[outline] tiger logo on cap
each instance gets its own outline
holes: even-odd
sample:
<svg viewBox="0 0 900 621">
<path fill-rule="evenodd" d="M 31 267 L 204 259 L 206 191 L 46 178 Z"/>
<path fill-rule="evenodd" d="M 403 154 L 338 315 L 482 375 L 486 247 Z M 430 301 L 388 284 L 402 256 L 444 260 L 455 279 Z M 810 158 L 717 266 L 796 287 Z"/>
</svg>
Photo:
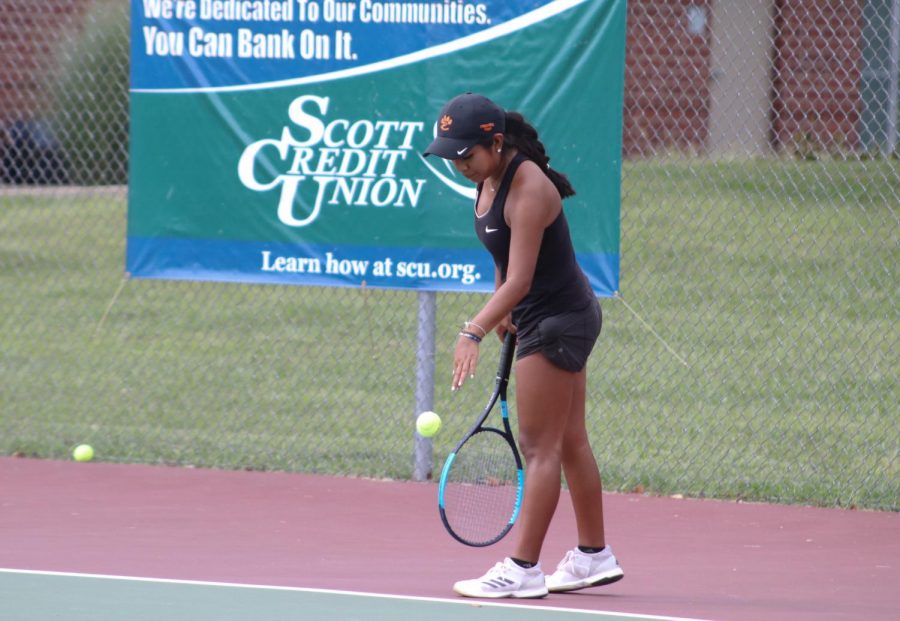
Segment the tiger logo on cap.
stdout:
<svg viewBox="0 0 900 621">
<path fill-rule="evenodd" d="M 453 122 L 453 118 L 448 115 L 444 115 L 440 120 L 439 124 L 441 131 L 448 132 Z"/>
</svg>

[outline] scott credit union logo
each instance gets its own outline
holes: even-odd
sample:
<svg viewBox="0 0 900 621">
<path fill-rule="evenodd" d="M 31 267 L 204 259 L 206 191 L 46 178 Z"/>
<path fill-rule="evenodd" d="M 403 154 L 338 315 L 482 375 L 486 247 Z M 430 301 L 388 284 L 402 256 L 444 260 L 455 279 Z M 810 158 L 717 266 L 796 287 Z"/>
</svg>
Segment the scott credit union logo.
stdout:
<svg viewBox="0 0 900 621">
<path fill-rule="evenodd" d="M 416 121 L 328 119 L 330 98 L 303 94 L 289 105 L 287 113 L 292 125 L 283 126 L 280 138 L 265 138 L 247 145 L 239 159 L 238 174 L 241 183 L 250 190 L 260 192 L 279 191 L 277 217 L 286 226 L 301 227 L 313 224 L 325 206 L 393 208 L 417 207 L 425 180 L 399 176 L 399 166 L 413 149 L 414 138 L 425 124 Z"/>
</svg>

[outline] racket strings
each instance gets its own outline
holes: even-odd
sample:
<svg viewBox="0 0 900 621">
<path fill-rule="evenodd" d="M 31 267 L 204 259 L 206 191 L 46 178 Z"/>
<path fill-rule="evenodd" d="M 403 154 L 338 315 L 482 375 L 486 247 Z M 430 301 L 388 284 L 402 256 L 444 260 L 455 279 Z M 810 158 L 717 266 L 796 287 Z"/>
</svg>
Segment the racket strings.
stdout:
<svg viewBox="0 0 900 621">
<path fill-rule="evenodd" d="M 449 526 L 459 537 L 473 544 L 487 544 L 502 535 L 508 528 L 517 506 L 518 492 L 518 467 L 512 449 L 502 435 L 488 431 L 481 431 L 470 438 L 459 450 L 448 473 L 444 499 L 445 516 Z"/>
</svg>

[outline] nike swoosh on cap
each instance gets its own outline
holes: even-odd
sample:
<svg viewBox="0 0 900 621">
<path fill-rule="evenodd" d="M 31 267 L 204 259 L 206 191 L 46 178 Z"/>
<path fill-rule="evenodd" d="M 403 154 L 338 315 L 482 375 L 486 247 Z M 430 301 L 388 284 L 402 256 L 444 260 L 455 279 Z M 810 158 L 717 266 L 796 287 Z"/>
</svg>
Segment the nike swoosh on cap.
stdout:
<svg viewBox="0 0 900 621">
<path fill-rule="evenodd" d="M 485 227 L 485 233 L 490 233 L 498 231 L 500 229 L 495 228 Z"/>
<path fill-rule="evenodd" d="M 457 150 L 456 154 L 461 155 L 467 151 L 469 147 L 466 147 L 460 150 Z"/>
</svg>

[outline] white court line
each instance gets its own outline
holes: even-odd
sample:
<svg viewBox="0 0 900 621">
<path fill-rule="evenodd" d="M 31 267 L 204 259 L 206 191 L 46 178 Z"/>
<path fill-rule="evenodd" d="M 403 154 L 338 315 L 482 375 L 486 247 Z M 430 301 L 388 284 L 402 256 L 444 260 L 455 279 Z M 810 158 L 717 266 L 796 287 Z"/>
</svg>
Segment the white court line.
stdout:
<svg viewBox="0 0 900 621">
<path fill-rule="evenodd" d="M 603 617 L 612 616 L 654 621 L 710 621 L 701 619 L 680 617 L 649 615 L 607 611 L 600 611 L 548 606 L 530 606 L 523 604 L 492 602 L 481 599 L 440 598 L 325 589 L 221 582 L 170 579 L 113 575 L 0 568 L 0 573 L 21 574 L 44 576 L 103 579 L 111 580 L 197 586 L 208 586 L 245 589 L 251 589 L 366 597 L 385 599 L 443 603 L 468 606 L 477 605 L 483 607 L 522 608 L 530 610 L 545 610 Z"/>
</svg>

